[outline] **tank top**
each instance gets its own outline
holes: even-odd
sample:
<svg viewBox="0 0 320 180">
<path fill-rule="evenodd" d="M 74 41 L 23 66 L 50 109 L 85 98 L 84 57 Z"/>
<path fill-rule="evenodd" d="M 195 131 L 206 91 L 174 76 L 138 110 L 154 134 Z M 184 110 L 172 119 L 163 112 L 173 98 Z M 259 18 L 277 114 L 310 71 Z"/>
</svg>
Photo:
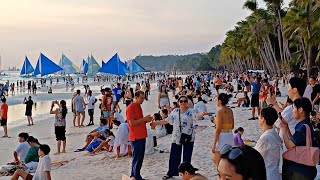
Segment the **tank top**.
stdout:
<svg viewBox="0 0 320 180">
<path fill-rule="evenodd" d="M 55 115 L 55 121 L 54 126 L 59 126 L 57 127 L 66 126 L 66 122 L 64 118 L 62 118 L 62 108 L 58 108 L 60 109 L 57 109 L 59 113 Z"/>
<path fill-rule="evenodd" d="M 168 98 L 168 94 L 164 93 L 160 93 L 160 98 Z"/>
<path fill-rule="evenodd" d="M 81 96 L 77 96 L 75 97 L 75 101 L 76 105 L 75 103 L 76 110 L 75 108 L 76 112 L 84 112 L 84 108 L 81 100 Z"/>
</svg>

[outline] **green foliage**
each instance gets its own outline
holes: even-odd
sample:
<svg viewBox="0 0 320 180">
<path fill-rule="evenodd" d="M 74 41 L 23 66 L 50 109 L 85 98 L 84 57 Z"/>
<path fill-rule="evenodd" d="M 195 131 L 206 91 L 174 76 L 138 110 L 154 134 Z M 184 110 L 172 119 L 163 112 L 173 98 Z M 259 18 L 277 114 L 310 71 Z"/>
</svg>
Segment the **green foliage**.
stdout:
<svg viewBox="0 0 320 180">
<path fill-rule="evenodd" d="M 220 66 L 219 59 L 221 45 L 218 45 L 214 47 L 207 53 L 198 53 L 186 55 L 177 55 L 155 56 L 137 56 L 135 59 L 139 64 L 147 70 L 152 71 L 170 71 L 174 70 L 183 71 L 192 71 L 190 70 L 203 71 L 212 70 L 217 68 Z"/>
</svg>

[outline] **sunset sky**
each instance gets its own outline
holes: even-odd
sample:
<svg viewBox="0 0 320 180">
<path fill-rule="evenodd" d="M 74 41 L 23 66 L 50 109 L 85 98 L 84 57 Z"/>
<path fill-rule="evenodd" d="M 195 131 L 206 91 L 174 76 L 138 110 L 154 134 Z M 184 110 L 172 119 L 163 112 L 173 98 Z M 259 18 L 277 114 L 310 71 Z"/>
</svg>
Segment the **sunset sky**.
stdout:
<svg viewBox="0 0 320 180">
<path fill-rule="evenodd" d="M 108 60 L 114 53 L 118 52 L 121 59 L 126 60 L 131 59 L 140 54 L 147 55 L 184 54 L 209 51 L 213 46 L 222 42 L 226 32 L 234 27 L 235 23 L 247 16 L 251 12 L 241 9 L 245 0 L 1 0 L 0 9 L 0 54 L 2 58 L 2 65 L 6 67 L 15 65 L 19 67 L 23 64 L 24 56 L 28 56 L 34 66 L 41 51 L 55 62 L 59 61 L 62 52 L 78 65 L 91 52 L 99 63 L 103 60 Z"/>
</svg>

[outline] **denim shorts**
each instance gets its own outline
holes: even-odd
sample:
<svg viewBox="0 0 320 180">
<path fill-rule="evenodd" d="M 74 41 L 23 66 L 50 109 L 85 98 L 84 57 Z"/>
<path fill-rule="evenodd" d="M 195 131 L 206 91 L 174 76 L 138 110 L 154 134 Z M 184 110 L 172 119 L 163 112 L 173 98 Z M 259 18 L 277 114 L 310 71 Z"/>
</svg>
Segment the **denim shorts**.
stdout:
<svg viewBox="0 0 320 180">
<path fill-rule="evenodd" d="M 103 116 L 105 117 L 109 117 L 111 114 L 111 112 L 109 111 L 103 111 Z"/>
</svg>

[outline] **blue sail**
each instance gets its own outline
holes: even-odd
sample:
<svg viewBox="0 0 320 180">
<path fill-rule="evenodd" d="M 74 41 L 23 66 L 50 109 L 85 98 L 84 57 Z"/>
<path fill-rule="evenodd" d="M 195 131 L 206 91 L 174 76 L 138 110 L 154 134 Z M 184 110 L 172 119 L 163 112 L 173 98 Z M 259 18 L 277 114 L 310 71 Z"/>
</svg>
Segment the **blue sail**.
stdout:
<svg viewBox="0 0 320 180">
<path fill-rule="evenodd" d="M 79 68 L 73 63 L 72 63 L 70 59 L 68 58 L 63 54 L 62 53 L 62 57 L 59 62 L 59 66 L 63 68 L 63 71 L 60 72 L 63 74 L 74 74 L 78 72 L 79 72 Z"/>
<path fill-rule="evenodd" d="M 133 59 L 132 61 L 131 59 L 130 66 L 131 64 L 131 69 L 130 70 L 132 74 L 138 73 L 141 72 L 146 72 L 146 70 L 139 64 Z"/>
<path fill-rule="evenodd" d="M 25 56 L 25 60 L 23 65 L 21 69 L 20 75 L 27 75 L 32 73 L 33 71 L 34 73 L 34 69 L 29 60 L 27 57 L 28 56 Z"/>
<path fill-rule="evenodd" d="M 88 65 L 86 61 L 84 59 L 82 62 L 81 69 L 81 73 L 82 73 L 86 74 L 88 71 Z"/>
<path fill-rule="evenodd" d="M 126 75 L 127 71 L 128 73 L 128 68 L 126 64 L 121 61 L 118 55 L 118 53 L 117 52 L 114 56 L 99 69 L 99 72 L 110 74 L 119 75 Z"/>
<path fill-rule="evenodd" d="M 63 70 L 63 69 L 52 61 L 47 57 L 41 53 L 40 52 L 40 56 L 37 63 L 36 68 L 34 72 L 34 76 L 39 75 L 44 76 L 50 74 L 52 74 L 59 71 Z"/>
<path fill-rule="evenodd" d="M 106 63 L 102 60 L 102 66 L 101 67 Z"/>
</svg>

